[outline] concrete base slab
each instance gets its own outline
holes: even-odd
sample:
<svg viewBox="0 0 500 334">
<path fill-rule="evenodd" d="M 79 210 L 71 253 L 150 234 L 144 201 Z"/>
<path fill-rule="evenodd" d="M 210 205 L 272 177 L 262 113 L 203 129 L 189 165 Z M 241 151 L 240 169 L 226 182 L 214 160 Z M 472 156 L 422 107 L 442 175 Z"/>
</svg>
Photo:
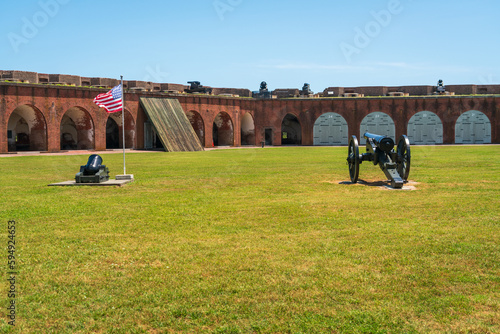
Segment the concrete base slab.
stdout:
<svg viewBox="0 0 500 334">
<path fill-rule="evenodd" d="M 134 175 L 132 174 L 127 174 L 123 175 L 116 175 L 116 180 L 134 180 Z"/>
<path fill-rule="evenodd" d="M 122 186 L 133 181 L 133 179 L 121 180 L 116 180 L 110 179 L 110 180 L 100 183 L 77 183 L 74 181 L 66 181 L 58 183 L 49 184 L 48 186 Z"/>
<path fill-rule="evenodd" d="M 408 182 L 410 183 L 405 183 L 405 185 L 401 188 L 397 189 L 392 187 L 388 184 L 383 186 L 386 190 L 417 190 L 417 188 L 413 185 L 411 184 L 416 184 L 416 182 Z"/>
</svg>

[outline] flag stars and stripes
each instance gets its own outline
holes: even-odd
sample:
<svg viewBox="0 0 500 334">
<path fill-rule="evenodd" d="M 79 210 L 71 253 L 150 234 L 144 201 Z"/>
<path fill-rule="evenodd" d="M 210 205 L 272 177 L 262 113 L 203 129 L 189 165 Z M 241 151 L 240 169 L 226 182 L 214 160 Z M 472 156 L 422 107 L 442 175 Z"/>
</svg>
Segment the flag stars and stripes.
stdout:
<svg viewBox="0 0 500 334">
<path fill-rule="evenodd" d="M 100 94 L 92 101 L 99 106 L 103 108 L 109 113 L 117 112 L 122 111 L 123 107 L 122 92 L 122 86 L 118 85 L 106 93 Z"/>
</svg>

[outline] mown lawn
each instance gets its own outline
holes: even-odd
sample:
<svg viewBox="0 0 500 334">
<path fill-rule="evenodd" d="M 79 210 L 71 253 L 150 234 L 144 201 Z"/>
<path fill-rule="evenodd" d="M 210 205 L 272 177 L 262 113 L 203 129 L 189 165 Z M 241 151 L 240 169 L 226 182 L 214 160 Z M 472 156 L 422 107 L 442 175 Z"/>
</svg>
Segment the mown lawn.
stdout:
<svg viewBox="0 0 500 334">
<path fill-rule="evenodd" d="M 373 186 L 339 184 L 349 179 L 346 163 L 347 148 L 305 147 L 225 150 L 191 153 L 132 153 L 127 155 L 127 171 L 135 175 L 136 181 L 124 187 L 47 187 L 49 183 L 71 180 L 88 156 L 36 156 L 0 158 L 1 205 L 0 210 L 0 242 L 7 246 L 7 223 L 11 218 L 17 221 L 17 316 L 15 329 L 8 325 L 5 314 L 0 320 L 0 332 L 39 333 L 488 333 L 500 332 L 500 146 L 442 146 L 438 147 L 413 147 L 410 179 L 417 182 L 415 191 L 392 191 Z M 380 168 L 365 162 L 360 167 L 360 178 L 366 180 L 384 180 Z M 122 173 L 122 155 L 106 153 L 103 157 L 113 176 Z M 6 270 L 0 295 L 3 314 L 8 306 Z M 2 261 L 7 264 L 7 250 L 4 245 Z"/>
</svg>

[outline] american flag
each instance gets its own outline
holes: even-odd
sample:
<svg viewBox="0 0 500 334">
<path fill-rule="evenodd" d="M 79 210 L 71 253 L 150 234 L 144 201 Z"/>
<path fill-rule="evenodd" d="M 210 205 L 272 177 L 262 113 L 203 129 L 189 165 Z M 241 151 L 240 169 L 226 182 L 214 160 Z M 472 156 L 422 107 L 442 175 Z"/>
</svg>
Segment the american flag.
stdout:
<svg viewBox="0 0 500 334">
<path fill-rule="evenodd" d="M 104 108 L 109 113 L 117 112 L 122 111 L 123 107 L 122 98 L 122 86 L 118 85 L 109 91 L 110 92 L 100 94 L 92 101 L 100 107 Z"/>
</svg>

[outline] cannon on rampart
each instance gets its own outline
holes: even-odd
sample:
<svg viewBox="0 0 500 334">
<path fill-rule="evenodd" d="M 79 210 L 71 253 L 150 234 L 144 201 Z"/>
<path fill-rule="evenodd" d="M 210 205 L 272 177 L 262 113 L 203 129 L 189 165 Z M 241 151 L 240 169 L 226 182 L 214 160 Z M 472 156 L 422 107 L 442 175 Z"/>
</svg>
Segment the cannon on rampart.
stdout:
<svg viewBox="0 0 500 334">
<path fill-rule="evenodd" d="M 310 84 L 305 82 L 300 93 L 304 96 L 309 96 L 314 94 L 314 93 L 310 88 Z"/>
<path fill-rule="evenodd" d="M 372 161 L 374 165 L 378 164 L 390 182 L 393 188 L 402 188 L 404 183 L 407 182 L 409 174 L 411 157 L 409 138 L 405 135 L 401 136 L 397 146 L 397 151 L 394 150 L 395 143 L 393 139 L 389 137 L 365 132 L 364 137 L 366 140 L 366 153 L 359 155 L 359 146 L 356 136 L 352 136 L 349 142 L 347 162 L 349 167 L 349 172 L 352 183 L 357 183 L 359 175 L 359 165 L 364 161 Z"/>
<path fill-rule="evenodd" d="M 212 88 L 208 87 L 204 87 L 199 81 L 189 81 L 190 86 L 189 88 L 185 90 L 185 92 L 190 93 L 194 93 L 211 94 L 212 92 Z"/>
</svg>

